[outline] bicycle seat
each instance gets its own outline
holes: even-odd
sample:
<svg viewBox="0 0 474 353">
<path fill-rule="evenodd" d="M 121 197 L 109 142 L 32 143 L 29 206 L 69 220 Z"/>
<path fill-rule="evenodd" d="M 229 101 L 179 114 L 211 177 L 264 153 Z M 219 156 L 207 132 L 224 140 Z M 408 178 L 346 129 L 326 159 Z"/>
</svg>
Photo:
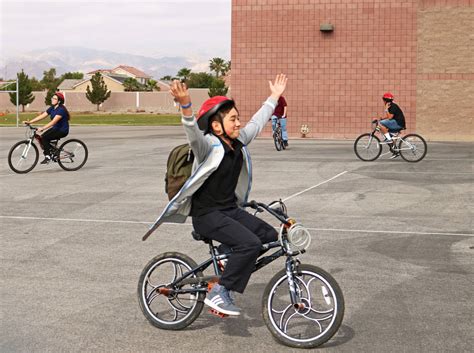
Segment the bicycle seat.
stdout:
<svg viewBox="0 0 474 353">
<path fill-rule="evenodd" d="M 211 243 L 210 242 L 210 239 L 208 239 L 204 237 L 200 234 L 193 230 L 192 233 L 191 232 L 193 238 L 198 241 L 202 241 L 207 244 Z"/>
</svg>

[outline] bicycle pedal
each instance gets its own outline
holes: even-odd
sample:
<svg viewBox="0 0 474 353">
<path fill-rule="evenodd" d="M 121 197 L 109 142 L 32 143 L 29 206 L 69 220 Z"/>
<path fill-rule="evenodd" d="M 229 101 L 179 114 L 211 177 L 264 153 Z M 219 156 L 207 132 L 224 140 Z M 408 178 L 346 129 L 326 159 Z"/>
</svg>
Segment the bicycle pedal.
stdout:
<svg viewBox="0 0 474 353">
<path fill-rule="evenodd" d="M 225 318 L 229 317 L 229 315 L 221 313 L 214 309 L 210 309 L 209 312 L 212 314 L 221 318 Z"/>
</svg>

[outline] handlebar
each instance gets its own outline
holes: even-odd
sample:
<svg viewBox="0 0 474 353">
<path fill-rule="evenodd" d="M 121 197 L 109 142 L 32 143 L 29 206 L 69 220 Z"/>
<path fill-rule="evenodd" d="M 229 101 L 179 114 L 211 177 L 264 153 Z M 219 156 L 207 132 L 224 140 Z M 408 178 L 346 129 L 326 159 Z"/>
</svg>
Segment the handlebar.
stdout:
<svg viewBox="0 0 474 353">
<path fill-rule="evenodd" d="M 269 205 L 262 203 L 260 203 L 254 200 L 249 201 L 249 202 L 242 204 L 242 207 L 249 207 L 256 210 L 258 212 L 263 212 L 263 210 L 265 210 L 276 218 L 281 222 L 289 226 L 292 224 L 287 221 L 287 216 L 284 211 L 285 210 L 279 209 L 275 209 L 273 208 Z"/>
</svg>

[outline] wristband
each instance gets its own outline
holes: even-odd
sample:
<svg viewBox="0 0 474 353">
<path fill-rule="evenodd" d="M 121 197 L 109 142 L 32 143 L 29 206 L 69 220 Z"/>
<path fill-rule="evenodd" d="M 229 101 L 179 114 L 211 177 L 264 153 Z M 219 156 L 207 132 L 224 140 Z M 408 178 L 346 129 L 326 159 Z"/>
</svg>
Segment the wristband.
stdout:
<svg viewBox="0 0 474 353">
<path fill-rule="evenodd" d="M 185 105 L 181 105 L 179 106 L 183 109 L 187 109 L 191 107 L 192 105 L 191 101 L 190 103 L 189 103 Z"/>
</svg>

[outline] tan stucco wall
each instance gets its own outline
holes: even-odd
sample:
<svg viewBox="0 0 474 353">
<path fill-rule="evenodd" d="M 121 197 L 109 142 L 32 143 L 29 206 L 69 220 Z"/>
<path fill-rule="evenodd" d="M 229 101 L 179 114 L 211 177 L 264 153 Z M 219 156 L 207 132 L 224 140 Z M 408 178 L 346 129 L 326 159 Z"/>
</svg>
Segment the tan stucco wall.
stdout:
<svg viewBox="0 0 474 353">
<path fill-rule="evenodd" d="M 107 89 L 112 91 L 113 92 L 123 92 L 125 87 L 121 84 L 115 81 L 104 75 L 102 77 L 104 81 L 107 86 Z M 91 85 L 90 81 L 85 81 L 79 85 L 74 88 L 75 93 L 76 92 L 86 92 L 87 86 L 91 86 Z"/>
<path fill-rule="evenodd" d="M 418 45 L 417 62 L 417 86 L 416 129 L 419 133 L 428 137 L 433 140 L 455 140 L 474 141 L 473 133 L 474 99 L 474 7 L 455 7 L 451 8 L 441 7 L 435 8 L 431 7 L 418 11 L 417 26 Z"/>
<path fill-rule="evenodd" d="M 473 121 L 474 111 L 474 80 L 468 80 L 458 81 L 456 80 L 419 80 L 417 88 L 417 132 L 431 140 L 474 141 Z"/>
</svg>

